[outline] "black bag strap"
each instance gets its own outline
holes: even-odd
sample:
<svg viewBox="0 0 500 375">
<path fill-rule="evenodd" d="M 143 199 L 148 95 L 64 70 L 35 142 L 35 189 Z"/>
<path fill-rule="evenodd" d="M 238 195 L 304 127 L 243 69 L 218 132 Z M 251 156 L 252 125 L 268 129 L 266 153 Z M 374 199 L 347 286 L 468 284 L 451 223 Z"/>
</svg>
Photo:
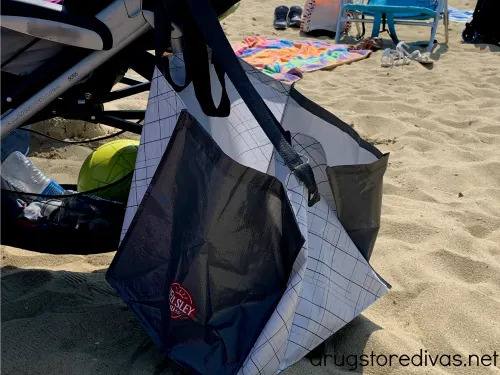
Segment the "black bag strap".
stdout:
<svg viewBox="0 0 500 375">
<path fill-rule="evenodd" d="M 164 56 L 171 44 L 172 26 L 171 13 L 166 11 L 162 1 L 155 1 L 154 18 L 155 31 L 154 35 L 155 43 L 155 55 L 156 65 L 172 88 L 177 92 L 184 90 L 191 82 L 190 72 L 186 69 L 185 76 L 185 81 L 183 85 L 178 85 L 172 78 L 170 74 L 170 62 L 168 56 Z"/>
<path fill-rule="evenodd" d="M 215 106 L 211 91 L 210 68 L 207 47 L 202 34 L 188 7 L 184 2 L 177 0 L 170 1 L 157 1 L 155 11 L 155 46 L 156 64 L 168 82 L 176 92 L 182 91 L 192 82 L 197 99 L 203 111 L 207 116 L 216 117 L 228 117 L 230 112 L 230 103 L 225 84 L 224 73 L 216 59 L 212 60 L 222 91 L 221 99 L 218 107 Z M 185 82 L 179 86 L 171 77 L 169 57 L 164 55 L 170 46 L 173 21 L 183 24 L 177 25 L 182 28 L 184 43 L 183 54 L 185 70 Z"/>
<path fill-rule="evenodd" d="M 249 80 L 239 60 L 226 37 L 221 25 L 208 0 L 185 0 L 207 44 L 212 48 L 213 54 L 217 58 L 217 62 L 223 69 L 230 79 L 251 112 L 287 166 L 307 188 L 309 193 L 308 202 L 310 207 L 320 200 L 318 189 L 311 166 L 303 162 L 298 152 L 294 150 L 290 143 L 286 138 L 286 133 Z"/>
<path fill-rule="evenodd" d="M 184 56 L 186 67 L 186 71 L 190 71 L 193 78 L 193 87 L 197 98 L 203 111 L 207 116 L 216 117 L 227 117 L 230 113 L 230 101 L 227 93 L 225 81 L 225 74 L 216 56 L 212 56 L 212 59 L 209 59 L 208 51 L 202 33 L 191 14 L 186 19 L 183 36 L 185 41 Z M 218 108 L 215 106 L 211 89 L 210 60 L 214 66 L 216 74 L 222 89 L 221 98 Z M 187 9 L 188 14 L 190 9 Z"/>
</svg>

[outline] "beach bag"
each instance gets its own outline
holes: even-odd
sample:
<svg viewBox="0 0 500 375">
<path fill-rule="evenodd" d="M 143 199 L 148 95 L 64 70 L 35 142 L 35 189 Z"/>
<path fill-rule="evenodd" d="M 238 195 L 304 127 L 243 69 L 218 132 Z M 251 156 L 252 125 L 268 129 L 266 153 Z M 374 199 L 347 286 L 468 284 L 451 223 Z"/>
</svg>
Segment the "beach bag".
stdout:
<svg viewBox="0 0 500 375">
<path fill-rule="evenodd" d="M 170 143 L 122 245 L 108 272 L 110 282 L 135 312 L 155 342 L 176 362 L 198 374 L 236 374 L 282 295 L 284 291 L 295 260 L 304 242 L 283 187 L 275 177 L 241 165 L 224 154 L 212 138 L 192 116 L 182 111 Z"/>
<path fill-rule="evenodd" d="M 307 0 L 304 9 L 304 13 L 301 24 L 301 31 L 320 35 L 324 34 L 327 35 L 335 35 L 337 28 L 337 23 L 340 13 L 342 0 Z M 341 28 L 343 33 L 347 33 L 350 29 L 350 23 L 344 22 Z M 347 0 L 346 3 L 352 2 L 352 0 Z"/>
<path fill-rule="evenodd" d="M 500 12 L 500 2 L 493 0 L 478 0 L 473 15 L 472 20 L 466 24 L 466 26 L 462 34 L 464 41 L 471 43 L 488 43 L 500 45 L 500 28 L 498 25 L 497 18 Z"/>
<path fill-rule="evenodd" d="M 367 263 L 379 228 L 382 180 L 388 157 L 360 138 L 352 128 L 290 87 L 269 77 L 236 58 L 221 29 L 204 1 L 187 0 L 190 10 L 211 50 L 207 54 L 210 97 L 195 88 L 192 67 L 181 53 L 168 56 L 168 73 L 162 63 L 155 71 L 122 232 L 122 243 L 105 277 L 131 309 L 154 342 L 172 359 L 195 374 L 275 374 L 296 362 L 387 292 L 388 286 Z M 226 100 L 230 112 L 224 116 L 221 110 Z"/>
</svg>

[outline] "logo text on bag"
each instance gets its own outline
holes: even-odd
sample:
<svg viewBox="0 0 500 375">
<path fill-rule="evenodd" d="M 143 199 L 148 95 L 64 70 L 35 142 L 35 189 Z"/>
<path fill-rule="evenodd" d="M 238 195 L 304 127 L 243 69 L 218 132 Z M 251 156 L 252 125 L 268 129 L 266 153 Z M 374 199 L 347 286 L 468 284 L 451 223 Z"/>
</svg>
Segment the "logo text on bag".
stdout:
<svg viewBox="0 0 500 375">
<path fill-rule="evenodd" d="M 193 319 L 196 313 L 192 297 L 188 291 L 181 285 L 177 282 L 173 282 L 171 286 L 169 296 L 171 319 L 175 320 L 180 319 L 184 317 L 188 317 Z"/>
</svg>

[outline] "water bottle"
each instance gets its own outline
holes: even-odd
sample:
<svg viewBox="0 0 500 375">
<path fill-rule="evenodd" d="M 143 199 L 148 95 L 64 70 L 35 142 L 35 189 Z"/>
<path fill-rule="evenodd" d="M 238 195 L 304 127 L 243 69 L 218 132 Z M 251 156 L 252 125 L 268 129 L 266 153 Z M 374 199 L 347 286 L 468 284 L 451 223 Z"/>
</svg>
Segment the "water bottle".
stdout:
<svg viewBox="0 0 500 375">
<path fill-rule="evenodd" d="M 20 151 L 15 151 L 8 156 L 1 165 L 1 172 L 2 178 L 6 180 L 14 189 L 21 192 L 45 195 L 60 195 L 65 193 L 64 189 L 50 178 L 46 176 L 28 159 Z"/>
</svg>

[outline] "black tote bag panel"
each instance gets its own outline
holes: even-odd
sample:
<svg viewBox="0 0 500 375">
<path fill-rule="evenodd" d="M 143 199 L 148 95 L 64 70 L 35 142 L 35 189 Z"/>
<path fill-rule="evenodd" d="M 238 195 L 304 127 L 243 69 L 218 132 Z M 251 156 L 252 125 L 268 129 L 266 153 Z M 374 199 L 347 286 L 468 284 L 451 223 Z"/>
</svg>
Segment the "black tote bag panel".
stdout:
<svg viewBox="0 0 500 375">
<path fill-rule="evenodd" d="M 223 153 L 218 145 L 192 116 L 183 111 L 161 162 L 114 260 L 107 273 L 107 279 L 137 316 L 157 345 L 168 353 L 169 357 L 196 374 L 236 374 L 283 294 L 295 260 L 304 242 L 282 184 L 274 177 L 241 165 Z"/>
</svg>

